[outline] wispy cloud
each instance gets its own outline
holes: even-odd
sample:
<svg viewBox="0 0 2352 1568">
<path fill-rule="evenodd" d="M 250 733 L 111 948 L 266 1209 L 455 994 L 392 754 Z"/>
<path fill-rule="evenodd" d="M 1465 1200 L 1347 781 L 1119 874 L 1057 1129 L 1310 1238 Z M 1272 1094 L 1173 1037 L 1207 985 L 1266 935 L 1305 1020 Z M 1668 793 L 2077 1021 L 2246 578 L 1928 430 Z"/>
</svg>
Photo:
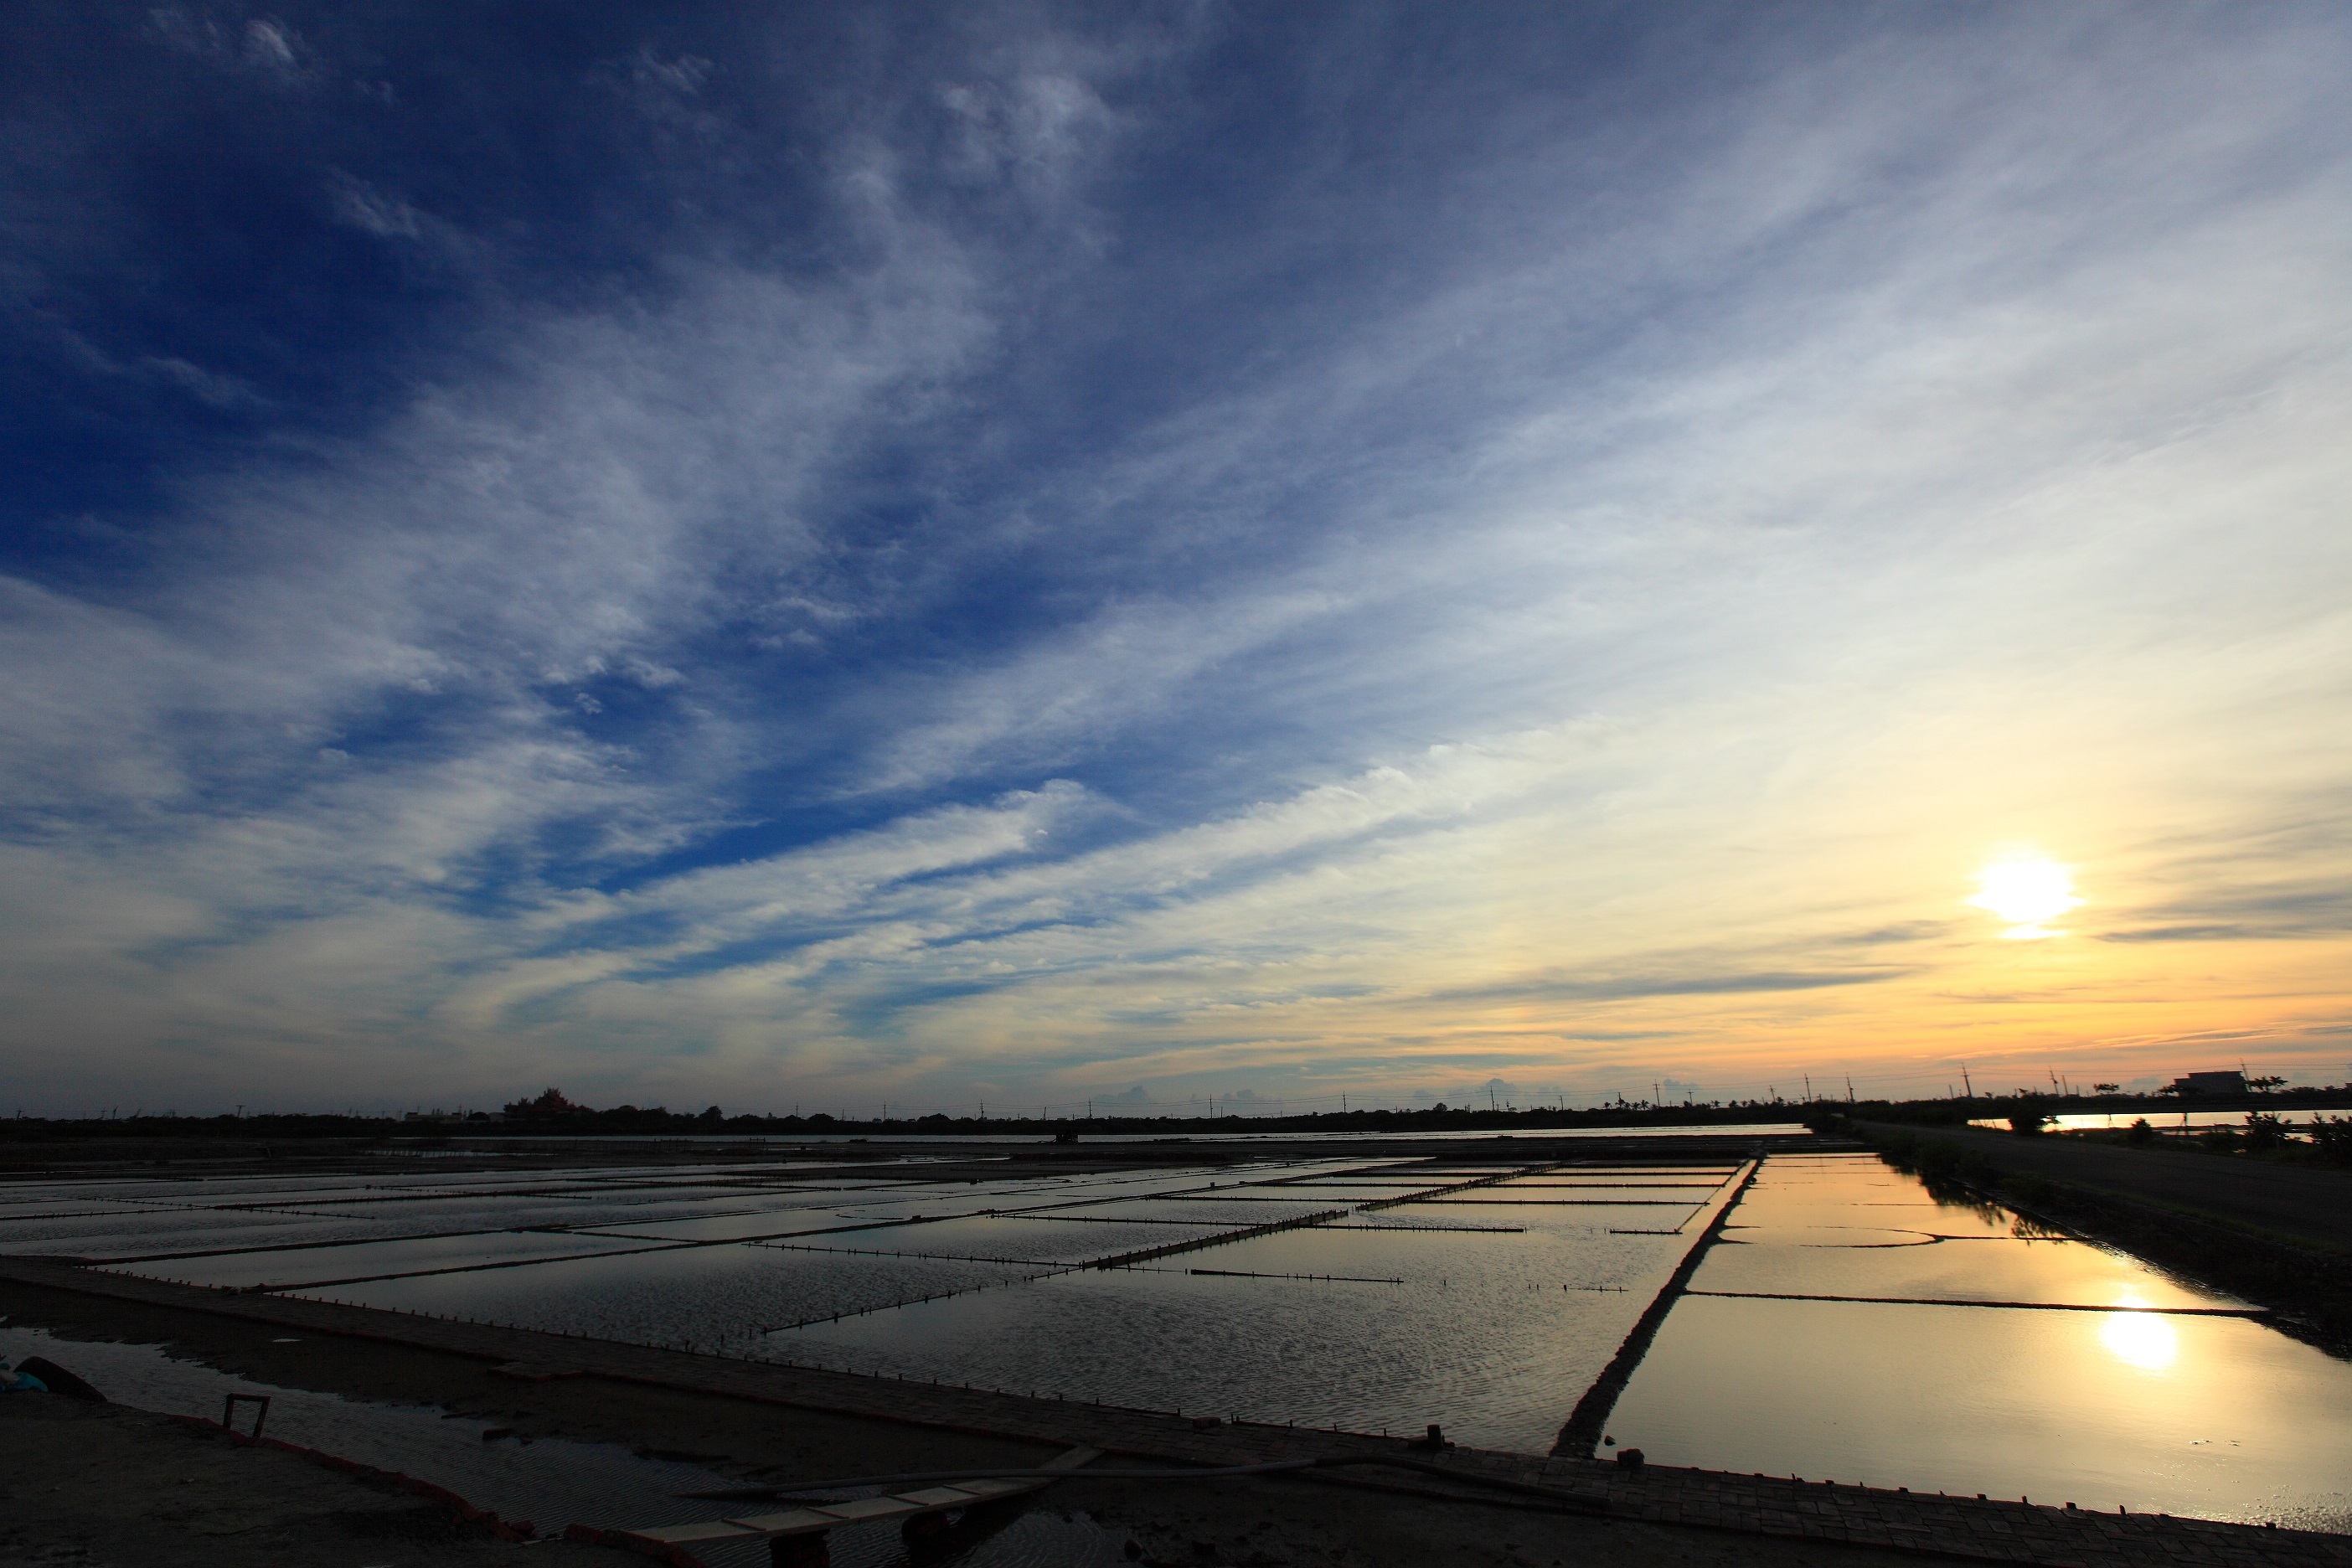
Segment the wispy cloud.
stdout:
<svg viewBox="0 0 2352 1568">
<path fill-rule="evenodd" d="M 2348 129 L 2333 88 L 2348 40 L 2326 14 L 2284 10 L 2222 36 L 2192 19 L 2012 14 L 1799 29 L 1667 114 L 1465 79 L 1391 104 L 1376 61 L 1336 50 L 1261 62 L 1297 89 L 1287 123 L 1227 103 L 1216 51 L 1276 47 L 1239 21 L 946 29 L 854 104 L 787 73 L 758 37 L 611 40 L 554 88 L 634 117 L 622 175 L 716 180 L 743 216 L 678 196 L 642 256 L 535 289 L 500 258 L 512 236 L 410 169 L 305 170 L 353 268 L 463 253 L 473 311 L 371 417 L 176 468 L 128 565 L 0 578 L 11 1053 L 37 1098 L 116 1075 L 214 1089 L 263 1074 L 326 1097 L 365 1075 L 496 1093 L 542 1079 L 652 1099 L 756 1098 L 782 1080 L 946 1100 L 992 1085 L 1160 1094 L 1645 1077 L 1723 1084 L 1840 1053 L 1897 1074 L 1969 1049 L 2168 1050 L 2227 1013 L 2281 1039 L 2340 1013 L 2344 850 L 2324 829 L 2345 784 L 2345 466 Z M 2024 837 L 2079 866 L 2084 942 L 2004 944 L 1958 902 L 1984 854 Z M 318 72 L 342 35 L 159 12 L 153 30 L 208 72 Z M 283 400 L 184 353 L 89 349 L 86 374 L 274 417 Z M 2162 965 L 2189 941 L 2249 955 L 2190 994 Z M 775 168 L 805 181 L 793 226 L 763 226 Z M 1668 39 L 1630 68 L 1666 91 Z M 1264 132 L 1246 170 L 1215 137 Z"/>
</svg>

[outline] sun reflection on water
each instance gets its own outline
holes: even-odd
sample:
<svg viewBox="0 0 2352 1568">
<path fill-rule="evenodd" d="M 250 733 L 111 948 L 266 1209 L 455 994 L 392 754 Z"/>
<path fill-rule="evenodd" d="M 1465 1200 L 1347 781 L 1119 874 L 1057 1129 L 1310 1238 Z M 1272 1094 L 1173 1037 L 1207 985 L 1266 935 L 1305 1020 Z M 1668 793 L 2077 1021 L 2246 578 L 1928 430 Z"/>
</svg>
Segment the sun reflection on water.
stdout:
<svg viewBox="0 0 2352 1568">
<path fill-rule="evenodd" d="M 2104 1347 L 2120 1362 L 2148 1372 L 2167 1372 L 2177 1358 L 2179 1347 L 2177 1330 L 2164 1314 L 2140 1310 L 2122 1310 L 2107 1315 L 2099 1333 Z M 2136 1296 L 2126 1296 L 2116 1303 L 2120 1309 L 2143 1309 L 2147 1304 Z"/>
</svg>

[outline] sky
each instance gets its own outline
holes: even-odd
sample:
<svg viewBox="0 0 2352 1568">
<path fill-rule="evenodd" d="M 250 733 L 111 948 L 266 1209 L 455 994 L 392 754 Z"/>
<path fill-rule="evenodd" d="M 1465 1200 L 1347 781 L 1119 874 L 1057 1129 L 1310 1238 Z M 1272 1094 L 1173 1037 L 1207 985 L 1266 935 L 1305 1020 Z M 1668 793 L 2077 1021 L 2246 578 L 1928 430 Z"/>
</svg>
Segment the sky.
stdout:
<svg viewBox="0 0 2352 1568">
<path fill-rule="evenodd" d="M 2325 1083 L 2352 1073 L 2352 14 L 2336 5 L 205 5 L 56 2 L 0 15 L 0 1096 L 27 1114 L 487 1106 L 555 1084 L 588 1102 L 868 1113 L 1711 1099 L 2159 1082 L 2221 1066 Z"/>
</svg>

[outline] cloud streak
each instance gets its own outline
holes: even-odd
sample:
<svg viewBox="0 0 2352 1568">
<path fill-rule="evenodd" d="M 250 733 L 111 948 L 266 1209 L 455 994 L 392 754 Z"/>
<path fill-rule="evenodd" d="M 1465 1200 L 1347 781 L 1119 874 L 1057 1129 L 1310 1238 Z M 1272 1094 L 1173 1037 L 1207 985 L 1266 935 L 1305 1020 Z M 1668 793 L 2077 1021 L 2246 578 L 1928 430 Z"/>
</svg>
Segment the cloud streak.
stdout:
<svg viewBox="0 0 2352 1568">
<path fill-rule="evenodd" d="M 280 427 L 275 439 L 168 462 L 130 549 L 69 548 L 0 577 L 11 1056 L 41 1104 L 153 1082 L 220 1097 L 260 1076 L 325 1100 L 425 1079 L 485 1097 L 536 1082 L 679 1101 L 1143 1089 L 1160 1097 L 1459 1082 L 1465 1063 L 1728 1084 L 1836 1062 L 1937 1081 L 1952 1054 L 2146 1051 L 2231 1021 L 2284 1051 L 2341 1007 L 2341 712 L 2352 623 L 2343 608 L 2348 128 L 2331 88 L 2348 45 L 2339 18 L 2290 8 L 2221 37 L 2198 18 L 1819 19 L 1756 51 L 1645 35 L 1626 81 L 1568 92 L 1517 82 L 1507 57 L 1575 44 L 1462 21 L 1465 73 L 1383 110 L 1380 47 L 1174 17 L 1026 19 L 811 46 L 895 89 L 833 95 L 758 31 L 595 42 L 548 100 L 628 117 L 594 188 L 675 181 L 637 251 L 534 282 L 457 173 L 343 157 L 302 209 L 405 310 L 444 313 L 382 405 L 338 429 L 294 424 L 299 401 L 110 321 L 76 362 L 89 386 L 142 380 Z M 268 78 L 272 115 L 423 113 L 393 51 L 390 94 L 290 95 L 368 52 L 326 22 L 239 34 L 173 12 L 154 25 L 207 82 Z M 2078 865 L 2087 942 L 2004 945 L 1959 905 L 1976 865 L 2026 838 Z M 2246 955 L 2190 987 L 2163 960 L 2194 943 Z M 1288 89 L 1244 107 L 1218 84 L 1241 60 Z"/>
</svg>

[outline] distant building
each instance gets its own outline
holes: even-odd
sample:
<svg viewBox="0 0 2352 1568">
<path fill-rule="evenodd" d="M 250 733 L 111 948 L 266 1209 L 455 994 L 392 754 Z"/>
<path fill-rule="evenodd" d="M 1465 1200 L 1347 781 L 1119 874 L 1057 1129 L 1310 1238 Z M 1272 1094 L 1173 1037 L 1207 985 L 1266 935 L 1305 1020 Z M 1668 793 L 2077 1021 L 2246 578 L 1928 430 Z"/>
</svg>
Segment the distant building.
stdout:
<svg viewBox="0 0 2352 1568">
<path fill-rule="evenodd" d="M 2191 1072 L 2175 1080 L 2161 1092 L 2184 1096 L 2220 1095 L 2242 1095 L 2249 1091 L 2244 1073 L 2238 1070 Z"/>
</svg>

